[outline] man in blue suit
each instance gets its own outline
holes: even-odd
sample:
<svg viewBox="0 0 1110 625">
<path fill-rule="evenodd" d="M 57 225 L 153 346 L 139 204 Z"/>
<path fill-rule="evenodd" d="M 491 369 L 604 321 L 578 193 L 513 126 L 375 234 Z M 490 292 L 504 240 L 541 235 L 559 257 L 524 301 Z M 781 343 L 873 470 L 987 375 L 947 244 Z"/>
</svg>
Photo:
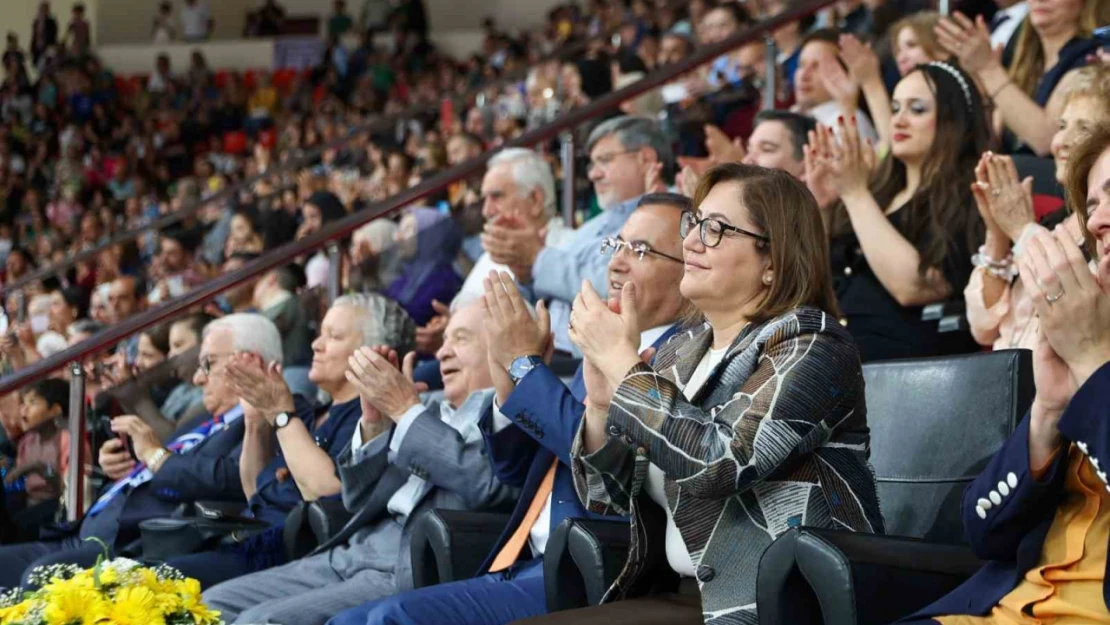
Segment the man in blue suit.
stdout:
<svg viewBox="0 0 1110 625">
<path fill-rule="evenodd" d="M 223 368 L 233 352 L 255 353 L 267 360 L 281 360 L 281 338 L 274 324 L 260 314 L 236 314 L 212 322 L 205 328 L 200 353 L 200 365 L 193 382 L 203 388 L 203 404 L 210 415 L 196 428 L 163 447 L 149 426 L 134 416 L 116 417 L 112 425 L 114 431 L 128 434 L 138 463 L 119 439 L 111 439 L 101 448 L 99 462 L 109 476 L 116 480 L 93 505 L 80 525 L 77 534 L 57 540 L 36 542 L 0 547 L 0 588 L 17 586 L 25 582 L 25 574 L 40 566 L 66 562 L 91 567 L 102 552 L 101 545 L 86 539 L 96 538 L 109 546 L 113 554 L 117 554 L 139 538 L 138 525 L 143 520 L 169 516 L 181 503 L 202 500 L 245 501 L 239 474 L 239 453 L 244 430 L 239 399 L 222 377 Z"/>
<path fill-rule="evenodd" d="M 585 510 L 575 492 L 570 466 L 570 449 L 584 410 L 585 387 L 581 367 L 569 388 L 546 366 L 543 355 L 552 353 L 550 319 L 544 302 L 539 304 L 535 320 L 509 274 L 491 273 L 485 284 L 486 327 L 489 334 L 490 365 L 497 395 L 495 404 L 483 415 L 480 424 L 497 477 L 505 484 L 522 488 L 522 494 L 500 539 L 474 579 L 407 592 L 349 610 L 332 619 L 330 625 L 367 625 L 385 623 L 411 625 L 498 625 L 546 613 L 542 558 L 550 532 L 568 517 L 595 517 Z M 678 227 L 682 212 L 691 208 L 690 200 L 680 195 L 661 193 L 644 196 L 619 233 L 602 244 L 613 251 L 607 271 L 611 306 L 617 306 L 622 286 L 634 281 L 648 331 L 642 332 L 642 350 L 663 344 L 690 309 L 677 288 L 684 272 Z"/>
</svg>

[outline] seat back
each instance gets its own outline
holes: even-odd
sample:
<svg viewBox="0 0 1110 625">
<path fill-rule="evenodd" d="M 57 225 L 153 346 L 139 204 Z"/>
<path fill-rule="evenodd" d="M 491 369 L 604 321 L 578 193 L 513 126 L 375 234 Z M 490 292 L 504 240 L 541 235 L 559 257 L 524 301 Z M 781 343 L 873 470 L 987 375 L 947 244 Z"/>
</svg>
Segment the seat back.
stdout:
<svg viewBox="0 0 1110 625">
<path fill-rule="evenodd" d="M 952 544 L 965 544 L 960 511 L 963 490 L 979 474 L 1024 416 L 1033 399 L 1032 359 L 1029 350 L 1004 350 L 987 353 L 871 363 L 864 366 L 868 422 L 871 432 L 871 461 L 875 469 L 886 533 Z"/>
</svg>

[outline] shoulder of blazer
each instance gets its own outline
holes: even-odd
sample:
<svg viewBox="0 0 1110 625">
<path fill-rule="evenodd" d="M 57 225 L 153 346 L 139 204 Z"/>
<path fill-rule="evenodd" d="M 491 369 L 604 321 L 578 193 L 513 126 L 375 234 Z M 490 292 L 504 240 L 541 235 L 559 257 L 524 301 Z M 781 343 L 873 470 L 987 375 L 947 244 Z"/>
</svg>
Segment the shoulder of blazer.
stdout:
<svg viewBox="0 0 1110 625">
<path fill-rule="evenodd" d="M 830 338 L 841 339 L 855 346 L 851 336 L 835 317 L 817 308 L 804 306 L 757 324 L 748 327 L 737 336 L 729 350 L 728 358 L 755 345 L 760 349 L 807 334 L 826 334 Z M 665 368 L 675 363 L 682 348 L 692 343 L 706 340 L 711 328 L 707 322 L 703 321 L 696 324 L 681 328 L 661 346 L 655 358 L 657 368 Z"/>
</svg>

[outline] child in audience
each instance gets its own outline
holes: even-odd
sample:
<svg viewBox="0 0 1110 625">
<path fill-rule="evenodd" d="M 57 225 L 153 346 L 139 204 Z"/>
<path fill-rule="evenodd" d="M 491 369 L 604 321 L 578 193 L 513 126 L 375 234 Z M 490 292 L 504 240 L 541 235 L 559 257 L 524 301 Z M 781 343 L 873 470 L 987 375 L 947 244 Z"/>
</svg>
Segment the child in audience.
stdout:
<svg viewBox="0 0 1110 625">
<path fill-rule="evenodd" d="M 23 432 L 18 441 L 15 465 L 5 478 L 5 486 L 12 486 L 21 478 L 25 479 L 26 504 L 28 508 L 60 498 L 62 493 L 62 477 L 67 469 L 70 443 L 69 434 L 64 425 L 68 410 L 69 385 L 65 381 L 51 378 L 33 383 L 23 391 L 20 415 Z"/>
</svg>

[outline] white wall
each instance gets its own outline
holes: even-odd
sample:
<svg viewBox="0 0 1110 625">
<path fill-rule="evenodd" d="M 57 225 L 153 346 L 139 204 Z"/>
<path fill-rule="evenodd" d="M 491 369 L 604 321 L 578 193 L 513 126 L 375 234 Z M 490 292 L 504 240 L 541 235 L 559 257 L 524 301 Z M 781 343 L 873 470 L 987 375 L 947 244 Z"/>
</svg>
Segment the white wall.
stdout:
<svg viewBox="0 0 1110 625">
<path fill-rule="evenodd" d="M 238 40 L 212 41 L 199 44 L 178 44 L 156 45 L 143 43 L 135 44 L 117 44 L 97 46 L 97 53 L 106 65 L 118 74 L 149 74 L 153 69 L 156 57 L 162 53 L 169 54 L 173 71 L 183 71 L 188 68 L 192 52 L 199 49 L 203 52 L 211 68 L 220 70 L 272 69 L 274 65 L 274 39 L 239 39 Z M 481 30 L 436 32 L 431 38 L 439 48 L 455 56 L 461 58 L 480 47 L 483 37 Z"/>
<path fill-rule="evenodd" d="M 18 35 L 20 44 L 25 51 L 29 50 L 32 30 L 32 24 L 38 10 L 40 0 L 0 0 L 0 26 L 5 32 L 12 31 Z M 59 38 L 63 37 L 70 20 L 72 6 L 79 2 L 83 2 L 86 8 L 86 18 L 92 25 L 92 39 L 94 44 L 99 41 L 96 30 L 99 4 L 100 0 L 51 0 L 51 11 L 58 23 L 59 29 Z"/>
<path fill-rule="evenodd" d="M 478 30 L 484 17 L 493 16 L 501 27 L 512 30 L 537 27 L 543 24 L 548 10 L 561 0 L 425 0 L 432 33 Z M 94 0 L 98 5 L 93 21 L 99 42 L 108 44 L 149 42 L 151 35 L 151 23 L 161 0 Z M 260 0 L 206 0 L 216 24 L 213 39 L 233 39 L 241 37 L 246 13 L 261 5 Z M 278 0 L 290 15 L 317 15 L 325 19 L 332 11 L 332 0 Z M 357 19 L 362 10 L 363 0 L 347 0 L 348 12 Z M 0 0 L 0 8 L 10 3 L 37 6 L 38 0 Z M 73 0 L 55 0 L 52 4 L 57 5 L 56 13 Z M 183 4 L 182 0 L 172 0 L 175 10 Z M 30 18 L 26 18 L 26 29 L 30 24 Z"/>
</svg>

